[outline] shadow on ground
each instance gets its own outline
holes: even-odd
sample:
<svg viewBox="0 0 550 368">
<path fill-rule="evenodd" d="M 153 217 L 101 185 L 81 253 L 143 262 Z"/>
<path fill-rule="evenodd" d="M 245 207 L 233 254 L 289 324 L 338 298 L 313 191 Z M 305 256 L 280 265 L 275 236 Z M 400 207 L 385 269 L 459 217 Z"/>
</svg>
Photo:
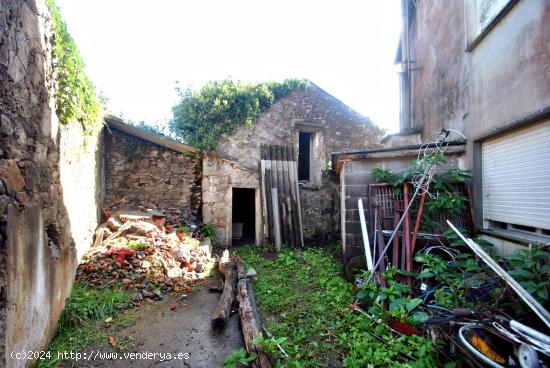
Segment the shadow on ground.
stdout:
<svg viewBox="0 0 550 368">
<path fill-rule="evenodd" d="M 95 367 L 181 367 L 204 368 L 221 367 L 225 356 L 244 345 L 240 330 L 238 313 L 233 314 L 224 330 L 218 333 L 213 332 L 210 325 L 210 318 L 220 294 L 210 292 L 207 287 L 220 285 L 218 280 L 207 279 L 205 283 L 195 287 L 186 299 L 178 299 L 178 295 L 166 295 L 164 300 L 130 313 L 137 320 L 131 327 L 119 327 L 109 333 L 117 340 L 117 346 L 114 350 L 106 341 L 86 350 L 86 354 L 94 356 L 98 350 L 102 353 L 117 352 L 117 358 L 65 364 L 64 366 Z M 158 355 L 153 358 L 152 353 L 171 354 L 172 359 L 164 360 Z M 128 356 L 133 352 L 142 354 L 149 353 L 148 358 Z M 178 306 L 176 310 L 171 310 L 174 304 Z M 189 354 L 187 360 L 183 357 L 185 353 Z M 179 353 L 183 358 L 176 358 Z"/>
</svg>

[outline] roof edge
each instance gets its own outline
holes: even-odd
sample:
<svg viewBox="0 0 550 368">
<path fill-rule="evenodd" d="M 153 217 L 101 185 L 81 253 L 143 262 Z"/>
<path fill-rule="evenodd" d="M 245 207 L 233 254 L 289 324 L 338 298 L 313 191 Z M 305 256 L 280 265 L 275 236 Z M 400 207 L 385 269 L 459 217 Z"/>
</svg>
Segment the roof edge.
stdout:
<svg viewBox="0 0 550 368">
<path fill-rule="evenodd" d="M 433 142 L 432 143 L 394 147 L 377 148 L 359 151 L 341 152 L 334 152 L 331 156 L 332 165 L 336 170 L 336 172 L 339 176 L 344 161 L 359 160 L 384 157 L 387 158 L 394 157 L 394 155 L 405 156 L 414 156 L 418 154 L 418 150 L 435 146 Z M 445 154 L 458 154 L 465 153 L 466 141 L 451 141 L 446 145 L 450 148 Z"/>
<path fill-rule="evenodd" d="M 179 142 L 172 139 L 159 136 L 140 129 L 124 122 L 122 119 L 112 115 L 107 115 L 104 119 L 107 125 L 110 129 L 118 131 L 146 141 L 153 144 L 181 153 L 200 153 L 199 149 Z"/>
<path fill-rule="evenodd" d="M 376 124 L 370 117 L 363 114 L 359 112 L 347 104 L 337 97 L 333 95 L 321 87 L 319 85 L 308 79 L 306 80 L 310 83 L 310 87 L 312 87 L 316 88 L 324 94 L 333 100 L 338 104 L 339 104 L 350 112 L 356 115 L 360 118 L 366 121 L 364 122 L 366 123 L 371 123 L 374 127 L 379 129 L 382 131 L 384 130 Z"/>
<path fill-rule="evenodd" d="M 391 133 L 386 135 L 382 138 L 381 143 L 385 143 L 391 138 L 397 136 L 402 136 L 418 134 L 422 134 L 422 132 L 423 132 L 421 128 L 412 128 L 414 129 L 410 129 L 402 130 L 396 133 Z"/>
</svg>

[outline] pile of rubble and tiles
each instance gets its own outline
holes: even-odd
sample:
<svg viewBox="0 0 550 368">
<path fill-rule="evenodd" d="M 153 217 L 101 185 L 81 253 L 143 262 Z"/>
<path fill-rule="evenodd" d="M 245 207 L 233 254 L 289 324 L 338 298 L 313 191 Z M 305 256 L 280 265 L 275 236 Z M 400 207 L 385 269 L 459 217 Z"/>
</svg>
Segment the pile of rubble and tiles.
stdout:
<svg viewBox="0 0 550 368">
<path fill-rule="evenodd" d="M 201 226 L 192 216 L 177 208 L 160 209 L 145 203 L 140 203 L 131 198 L 124 197 L 114 201 L 111 205 L 102 204 L 105 222 L 98 226 L 93 247 L 84 255 L 77 270 L 77 282 L 82 282 L 97 287 L 119 284 L 130 290 L 134 290 L 132 299 L 135 303 L 145 299 L 160 300 L 165 292 L 189 292 L 193 281 L 208 275 L 215 261 L 211 256 L 211 243 L 201 232 Z"/>
</svg>

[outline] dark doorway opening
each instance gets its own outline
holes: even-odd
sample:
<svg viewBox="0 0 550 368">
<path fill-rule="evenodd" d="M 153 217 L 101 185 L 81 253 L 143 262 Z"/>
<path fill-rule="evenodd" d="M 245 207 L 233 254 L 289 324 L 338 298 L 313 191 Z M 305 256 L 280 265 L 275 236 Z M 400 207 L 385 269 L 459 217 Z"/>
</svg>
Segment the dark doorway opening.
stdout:
<svg viewBox="0 0 550 368">
<path fill-rule="evenodd" d="M 233 188 L 232 211 L 232 245 L 255 244 L 255 219 L 256 214 L 255 207 L 255 189 L 245 188 Z"/>
<path fill-rule="evenodd" d="M 310 165 L 311 143 L 311 133 L 299 132 L 299 142 L 298 165 L 298 181 L 310 181 Z"/>
</svg>

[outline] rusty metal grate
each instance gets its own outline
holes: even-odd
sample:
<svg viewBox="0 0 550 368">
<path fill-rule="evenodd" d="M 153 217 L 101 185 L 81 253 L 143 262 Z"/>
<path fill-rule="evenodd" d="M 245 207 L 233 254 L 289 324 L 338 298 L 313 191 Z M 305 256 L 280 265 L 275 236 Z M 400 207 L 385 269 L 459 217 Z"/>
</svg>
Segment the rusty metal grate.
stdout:
<svg viewBox="0 0 550 368">
<path fill-rule="evenodd" d="M 374 232 L 374 208 L 378 207 L 379 209 L 383 230 L 393 230 L 394 224 L 395 201 L 397 200 L 400 208 L 403 209 L 403 189 L 399 190 L 397 194 L 395 188 L 389 184 L 371 184 L 369 187 L 369 215 L 371 232 Z M 473 228 L 473 221 L 471 213 L 471 202 L 468 188 L 463 182 L 455 184 L 456 190 L 454 193 L 469 199 L 460 213 L 454 214 L 439 213 L 435 220 L 440 224 L 433 229 L 433 234 L 442 234 L 449 230 L 446 220 L 449 220 L 459 228 L 466 229 L 472 234 Z M 410 191 L 409 198 L 412 197 L 412 191 Z"/>
</svg>

